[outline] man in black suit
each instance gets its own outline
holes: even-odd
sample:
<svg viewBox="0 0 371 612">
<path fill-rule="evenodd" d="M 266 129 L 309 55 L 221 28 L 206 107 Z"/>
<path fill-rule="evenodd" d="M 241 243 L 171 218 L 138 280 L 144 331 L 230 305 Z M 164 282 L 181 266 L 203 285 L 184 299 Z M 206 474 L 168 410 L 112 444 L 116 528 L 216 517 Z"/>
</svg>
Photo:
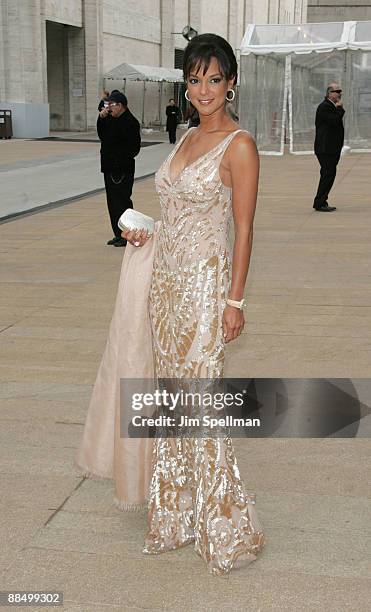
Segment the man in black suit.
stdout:
<svg viewBox="0 0 371 612">
<path fill-rule="evenodd" d="M 176 143 L 176 133 L 177 125 L 180 119 L 180 109 L 175 104 L 175 100 L 170 98 L 169 104 L 166 108 L 166 117 L 167 115 L 166 130 L 169 135 L 169 141 L 172 145 Z"/>
<path fill-rule="evenodd" d="M 121 237 L 121 229 L 116 225 L 122 213 L 129 208 L 133 208 L 131 197 L 135 171 L 135 156 L 139 153 L 141 144 L 140 125 L 138 121 L 127 107 L 128 102 L 126 96 L 115 89 L 108 98 L 108 107 L 100 110 L 97 122 L 97 130 L 101 143 L 101 170 L 104 175 L 107 203 L 114 237 L 106 243 L 117 247 L 126 246 L 126 240 Z"/>
<path fill-rule="evenodd" d="M 344 135 L 343 116 L 345 112 L 341 99 L 342 91 L 340 87 L 337 83 L 331 83 L 327 89 L 325 99 L 317 108 L 315 121 L 316 131 L 314 150 L 321 167 L 319 183 L 317 193 L 314 200 L 313 208 L 318 211 L 323 212 L 330 212 L 336 210 L 336 207 L 328 205 L 327 199 L 330 191 L 335 179 L 336 171 L 344 141 Z"/>
</svg>

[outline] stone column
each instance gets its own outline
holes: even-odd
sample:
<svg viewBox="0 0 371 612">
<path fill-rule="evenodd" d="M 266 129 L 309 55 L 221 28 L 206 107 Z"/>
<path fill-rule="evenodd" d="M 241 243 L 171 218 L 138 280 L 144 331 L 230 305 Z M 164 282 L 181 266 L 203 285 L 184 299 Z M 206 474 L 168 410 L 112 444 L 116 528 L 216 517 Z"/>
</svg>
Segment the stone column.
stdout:
<svg viewBox="0 0 371 612">
<path fill-rule="evenodd" d="M 83 21 L 85 36 L 85 98 L 86 128 L 91 128 L 96 126 L 97 108 L 103 85 L 103 48 L 102 44 L 103 36 L 103 4 L 102 0 L 84 0 L 83 5 Z"/>
<path fill-rule="evenodd" d="M 21 137 L 47 135 L 49 128 L 49 115 L 46 90 L 45 42 L 44 31 L 42 25 L 42 5 L 41 0 L 2 0 L 0 7 L 0 54 L 2 58 L 0 62 L 0 106 L 8 108 L 13 111 L 13 131 L 15 136 Z"/>
<path fill-rule="evenodd" d="M 7 25 L 7 16 L 6 5 L 4 2 L 0 4 L 0 100 L 4 101 L 6 98 L 6 71 L 7 63 L 5 55 L 6 53 L 6 47 L 7 33 L 6 29 Z"/>
<path fill-rule="evenodd" d="M 174 68 L 174 35 L 171 33 L 174 32 L 174 0 L 161 0 L 160 7 L 161 29 L 160 63 L 160 66 Z"/>
<path fill-rule="evenodd" d="M 40 0 L 2 0 L 0 12 L 3 48 L 2 49 L 2 84 L 1 91 L 7 99 L 17 102 L 42 103 L 46 102 L 43 70 L 44 64 L 42 55 L 43 51 L 40 6 Z"/>
<path fill-rule="evenodd" d="M 189 24 L 200 33 L 202 32 L 200 30 L 201 26 L 201 2 L 198 0 L 189 0 Z"/>
<path fill-rule="evenodd" d="M 235 52 L 238 47 L 239 47 L 241 40 L 239 36 L 238 21 L 238 0 L 229 0 L 228 4 L 229 16 L 228 21 L 229 27 L 228 36 L 228 40 Z"/>
</svg>

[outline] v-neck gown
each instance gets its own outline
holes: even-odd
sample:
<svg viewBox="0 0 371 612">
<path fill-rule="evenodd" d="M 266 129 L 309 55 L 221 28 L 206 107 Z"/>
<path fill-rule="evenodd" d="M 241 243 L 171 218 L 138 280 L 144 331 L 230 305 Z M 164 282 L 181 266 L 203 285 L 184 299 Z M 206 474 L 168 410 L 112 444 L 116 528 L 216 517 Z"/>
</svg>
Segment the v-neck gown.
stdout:
<svg viewBox="0 0 371 612">
<path fill-rule="evenodd" d="M 160 379 L 219 379 L 223 376 L 225 347 L 222 331 L 222 316 L 230 286 L 231 266 L 231 245 L 228 238 L 232 218 L 231 189 L 222 184 L 219 174 L 219 165 L 228 145 L 240 130 L 233 131 L 215 147 L 185 168 L 172 180 L 170 170 L 170 164 L 176 152 L 193 127 L 182 138 L 156 174 L 155 181 L 161 207 L 161 223 L 157 236 L 149 303 L 156 377 Z M 227 435 L 220 438 L 155 438 L 149 498 L 148 531 L 145 541 L 144 553 L 154 554 L 176 549 L 193 542 L 197 551 L 214 574 L 228 573 L 235 566 L 254 560 L 264 544 L 264 536 L 256 514 L 254 494 L 247 492 L 241 479 L 231 439 Z"/>
</svg>

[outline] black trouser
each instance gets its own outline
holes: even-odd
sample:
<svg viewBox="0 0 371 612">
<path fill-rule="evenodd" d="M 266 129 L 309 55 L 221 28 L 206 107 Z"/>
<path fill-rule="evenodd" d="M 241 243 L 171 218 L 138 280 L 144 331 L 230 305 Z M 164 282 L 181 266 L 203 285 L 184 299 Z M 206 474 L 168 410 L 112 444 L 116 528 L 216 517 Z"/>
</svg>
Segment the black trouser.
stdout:
<svg viewBox="0 0 371 612">
<path fill-rule="evenodd" d="M 336 155 L 328 155 L 316 154 L 321 167 L 320 174 L 320 179 L 317 192 L 314 201 L 313 208 L 317 208 L 321 206 L 326 206 L 329 193 L 333 185 L 336 175 L 337 165 L 340 158 L 340 154 Z"/>
<path fill-rule="evenodd" d="M 175 125 L 170 127 L 169 127 L 168 131 L 169 135 L 169 142 L 173 144 L 176 142 L 176 133 L 177 125 Z"/>
<path fill-rule="evenodd" d="M 121 229 L 118 227 L 117 222 L 124 211 L 129 208 L 133 208 L 133 204 L 131 197 L 134 179 L 134 173 L 132 172 L 106 173 L 105 171 L 104 178 L 108 208 L 113 232 L 116 237 L 121 237 Z"/>
</svg>

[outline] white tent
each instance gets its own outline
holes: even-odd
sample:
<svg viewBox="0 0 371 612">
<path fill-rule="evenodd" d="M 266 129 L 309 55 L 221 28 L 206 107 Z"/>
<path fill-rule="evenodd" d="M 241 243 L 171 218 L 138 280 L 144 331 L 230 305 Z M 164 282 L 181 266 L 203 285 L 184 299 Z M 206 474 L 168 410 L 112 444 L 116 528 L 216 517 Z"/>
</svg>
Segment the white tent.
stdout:
<svg viewBox="0 0 371 612">
<path fill-rule="evenodd" d="M 152 66 L 128 64 L 129 63 L 123 63 L 114 68 L 105 75 L 105 79 L 110 80 L 132 80 L 139 81 L 162 82 L 183 82 L 183 72 L 179 69 Z"/>
<path fill-rule="evenodd" d="M 183 83 L 183 73 L 180 69 L 122 63 L 105 74 L 105 87 L 108 89 L 119 87 L 118 82 L 123 81 L 123 90 L 128 95 L 130 106 L 139 114 L 140 112 L 142 126 L 147 122 L 149 117 L 154 111 L 153 104 L 154 100 L 158 100 L 157 116 L 154 122 L 158 124 L 162 122 L 161 119 L 163 103 L 163 84 Z M 141 82 L 144 84 L 139 86 L 135 86 L 134 82 Z M 147 92 L 149 95 L 149 103 L 146 104 Z M 127 86 L 129 82 L 132 86 Z M 112 83 L 113 87 L 109 87 Z"/>
<path fill-rule="evenodd" d="M 249 25 L 242 41 L 240 51 L 241 60 L 240 123 L 254 135 L 261 152 L 269 154 L 283 154 L 286 135 L 289 139 L 291 153 L 313 153 L 315 109 L 323 98 L 328 84 L 333 81 L 340 83 L 344 93 L 346 143 L 355 151 L 371 151 L 371 21 L 361 22 L 349 22 L 266 25 Z"/>
</svg>

